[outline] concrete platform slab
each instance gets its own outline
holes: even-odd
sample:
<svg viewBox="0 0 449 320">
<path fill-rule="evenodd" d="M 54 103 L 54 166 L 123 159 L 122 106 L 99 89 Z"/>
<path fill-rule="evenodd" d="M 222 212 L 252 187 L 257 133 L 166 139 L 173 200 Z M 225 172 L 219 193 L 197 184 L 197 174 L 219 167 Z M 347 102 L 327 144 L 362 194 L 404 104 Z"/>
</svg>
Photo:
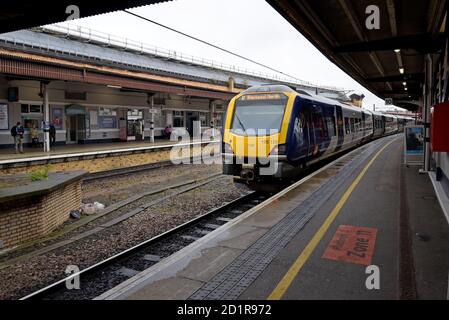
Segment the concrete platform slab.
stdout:
<svg viewBox="0 0 449 320">
<path fill-rule="evenodd" d="M 176 278 L 193 277 L 191 280 L 207 282 L 206 278 L 219 274 L 227 264 L 228 267 L 238 256 L 243 258 L 241 253 L 250 249 L 255 243 L 259 241 L 291 211 L 292 205 L 289 209 L 278 207 L 272 208 L 278 205 L 275 199 L 285 196 L 289 192 L 285 192 L 276 196 L 267 203 L 260 204 L 230 223 L 210 233 L 179 252 L 157 264 L 101 296 L 97 299 L 126 299 L 130 297 L 135 297 L 135 293 L 141 291 L 144 287 L 146 293 L 159 290 L 159 281 Z M 270 260 L 274 257 L 275 251 L 271 252 L 269 247 L 267 253 L 259 254 L 256 260 L 260 259 L 261 263 L 254 266 L 243 266 L 232 272 L 236 275 L 244 274 L 252 269 L 262 271 Z M 301 198 L 301 194 L 311 194 L 320 186 L 316 181 L 312 181 L 313 176 L 303 180 L 299 185 L 311 180 L 310 187 L 303 187 L 297 195 Z M 220 263 L 211 263 L 207 273 L 198 277 L 198 268 L 203 268 L 211 259 L 208 254 L 213 256 L 212 260 L 217 258 Z M 238 287 L 245 283 L 249 285 L 253 278 L 249 277 L 238 282 Z M 317 171 L 314 175 L 319 174 L 323 171 Z M 151 297 L 158 296 L 155 292 Z M 234 254 L 233 259 L 227 259 Z M 184 282 L 179 284 L 182 286 Z"/>
<path fill-rule="evenodd" d="M 217 270 L 221 270 L 231 262 L 239 255 L 242 253 L 242 250 L 225 247 L 213 247 L 215 248 L 210 248 L 203 251 L 201 257 L 194 259 L 181 271 L 177 273 L 177 276 L 199 281 L 206 282 L 210 280 L 217 272 Z"/>
<path fill-rule="evenodd" d="M 172 278 L 164 279 L 156 282 L 151 285 L 153 286 L 141 288 L 143 289 L 132 293 L 125 298 L 128 300 L 186 300 L 190 295 L 201 287 L 204 283 L 181 277 L 174 277 Z"/>
<path fill-rule="evenodd" d="M 369 144 L 349 154 L 335 163 L 337 169 L 322 170 L 264 203 L 257 206 L 230 223 L 217 229 L 174 255 L 164 260 L 100 297 L 100 299 L 134 299 L 139 298 L 186 299 L 265 299 L 271 296 L 285 278 L 289 279 L 280 299 L 398 299 L 407 298 L 406 293 L 416 291 L 416 298 L 447 299 L 449 260 L 449 228 L 427 176 L 419 175 L 417 169 L 402 166 L 402 138 L 392 136 Z M 330 259 L 324 255 L 338 229 L 341 225 L 354 226 L 356 231 L 364 227 L 377 231 L 374 244 L 370 244 L 373 256 L 366 262 L 378 267 L 380 274 L 379 289 L 367 288 L 367 266 L 363 264 Z M 352 253 L 359 253 L 361 239 L 357 241 Z M 429 237 L 414 237 L 415 232 Z"/>
</svg>

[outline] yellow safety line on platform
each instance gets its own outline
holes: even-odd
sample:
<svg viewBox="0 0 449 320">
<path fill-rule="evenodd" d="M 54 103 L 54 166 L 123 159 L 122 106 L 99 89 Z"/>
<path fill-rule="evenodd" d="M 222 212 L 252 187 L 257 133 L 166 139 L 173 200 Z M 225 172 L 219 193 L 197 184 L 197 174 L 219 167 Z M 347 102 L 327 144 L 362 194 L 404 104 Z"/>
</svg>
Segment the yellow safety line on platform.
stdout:
<svg viewBox="0 0 449 320">
<path fill-rule="evenodd" d="M 285 294 L 300 271 L 324 236 L 335 219 L 336 218 L 347 201 L 370 167 L 383 151 L 390 145 L 398 139 L 395 139 L 391 141 L 380 150 L 379 150 L 353 182 L 340 199 L 335 207 L 331 212 L 319 229 L 304 249 L 276 287 L 272 292 L 267 299 L 270 300 L 280 300 Z"/>
</svg>

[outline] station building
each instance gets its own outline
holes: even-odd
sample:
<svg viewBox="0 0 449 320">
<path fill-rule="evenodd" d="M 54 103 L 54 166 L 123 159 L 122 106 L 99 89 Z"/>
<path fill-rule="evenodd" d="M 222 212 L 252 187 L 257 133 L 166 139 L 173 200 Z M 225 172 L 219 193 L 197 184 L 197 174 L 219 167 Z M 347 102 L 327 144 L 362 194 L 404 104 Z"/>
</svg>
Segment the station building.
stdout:
<svg viewBox="0 0 449 320">
<path fill-rule="evenodd" d="M 30 130 L 34 125 L 40 133 L 40 140 L 43 141 L 43 128 L 48 121 L 56 127 L 56 144 L 81 144 L 149 139 L 153 122 L 155 138 L 164 138 L 164 128 L 171 126 L 173 130 L 186 129 L 192 134 L 194 125 L 200 124 L 202 132 L 212 127 L 220 128 L 229 99 L 252 85 L 283 83 L 307 92 L 316 93 L 345 102 L 350 102 L 343 89 L 319 87 L 306 83 L 295 83 L 279 78 L 182 54 L 83 28 L 68 28 L 56 26 L 17 31 L 0 35 L 0 148 L 9 147 L 14 143 L 9 130 L 19 121 L 25 125 L 25 143 L 30 143 Z"/>
</svg>

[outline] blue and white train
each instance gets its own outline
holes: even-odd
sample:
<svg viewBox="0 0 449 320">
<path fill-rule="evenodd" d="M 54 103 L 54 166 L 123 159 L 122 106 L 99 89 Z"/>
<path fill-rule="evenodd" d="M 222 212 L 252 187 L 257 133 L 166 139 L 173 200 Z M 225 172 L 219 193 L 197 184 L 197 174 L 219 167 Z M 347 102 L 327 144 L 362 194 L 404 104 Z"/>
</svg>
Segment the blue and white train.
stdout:
<svg viewBox="0 0 449 320">
<path fill-rule="evenodd" d="M 231 175 L 241 180 L 257 182 L 268 179 L 282 179 L 292 177 L 308 166 L 336 154 L 358 146 L 371 140 L 403 131 L 405 125 L 413 121 L 413 119 L 379 113 L 347 105 L 331 99 L 305 93 L 300 93 L 286 86 L 280 85 L 252 87 L 232 99 L 228 107 L 223 128 L 223 155 L 224 161 L 223 170 L 224 174 Z M 277 162 L 276 171 L 266 175 L 267 170 L 262 170 L 271 166 L 273 161 Z"/>
</svg>

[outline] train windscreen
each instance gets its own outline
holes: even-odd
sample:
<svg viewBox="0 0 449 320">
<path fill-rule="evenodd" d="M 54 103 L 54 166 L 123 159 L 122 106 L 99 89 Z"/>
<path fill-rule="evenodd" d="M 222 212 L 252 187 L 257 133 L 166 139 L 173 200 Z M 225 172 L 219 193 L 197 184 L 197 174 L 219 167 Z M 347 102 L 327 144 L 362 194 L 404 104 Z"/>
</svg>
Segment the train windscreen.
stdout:
<svg viewBox="0 0 449 320">
<path fill-rule="evenodd" d="M 231 128 L 231 131 L 236 134 L 253 135 L 266 135 L 278 133 L 280 131 L 288 97 L 283 94 L 259 94 L 257 95 L 249 95 L 243 96 L 236 101 L 234 111 L 234 115 Z"/>
</svg>

